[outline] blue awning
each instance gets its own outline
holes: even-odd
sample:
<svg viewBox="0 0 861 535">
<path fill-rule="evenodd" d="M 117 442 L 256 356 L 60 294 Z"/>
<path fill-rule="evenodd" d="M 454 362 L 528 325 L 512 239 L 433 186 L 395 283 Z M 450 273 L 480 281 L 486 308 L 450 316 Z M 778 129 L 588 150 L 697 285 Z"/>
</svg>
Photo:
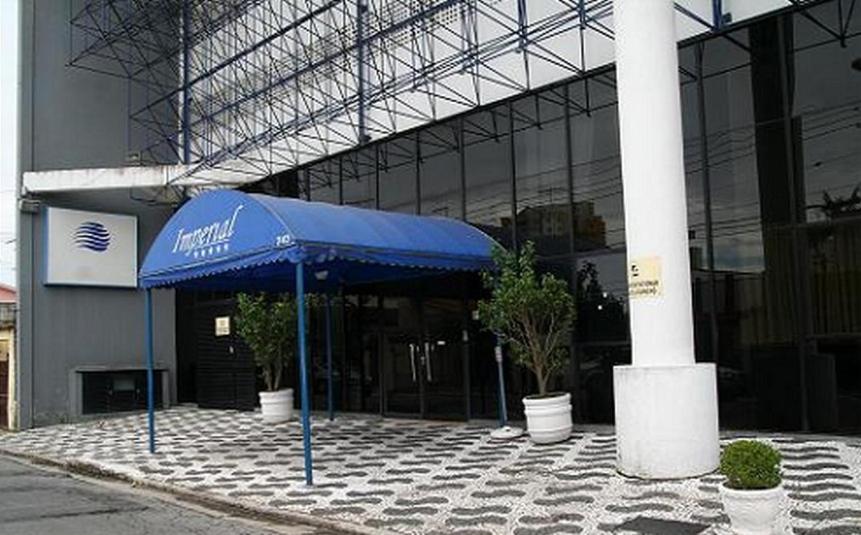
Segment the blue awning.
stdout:
<svg viewBox="0 0 861 535">
<path fill-rule="evenodd" d="M 310 291 L 332 289 L 337 286 L 397 279 L 446 270 L 480 270 L 491 266 L 490 252 L 495 241 L 479 230 L 461 221 L 448 218 L 410 215 L 245 193 L 234 190 L 219 190 L 202 194 L 184 205 L 167 223 L 151 246 L 139 275 L 139 285 L 145 288 L 173 287 L 242 290 L 294 290 L 295 270 L 284 263 L 310 265 L 306 285 Z"/>
</svg>

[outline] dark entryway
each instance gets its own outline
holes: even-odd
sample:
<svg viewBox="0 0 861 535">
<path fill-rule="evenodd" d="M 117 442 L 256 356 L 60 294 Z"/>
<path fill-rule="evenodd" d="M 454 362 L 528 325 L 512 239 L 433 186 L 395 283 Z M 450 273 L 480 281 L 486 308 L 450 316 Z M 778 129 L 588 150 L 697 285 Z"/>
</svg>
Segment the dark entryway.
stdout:
<svg viewBox="0 0 861 535">
<path fill-rule="evenodd" d="M 178 327 L 178 398 L 182 401 L 195 401 L 202 408 L 253 410 L 257 404 L 257 375 L 251 353 L 236 333 L 233 317 L 235 310 L 235 301 L 231 295 L 215 295 L 207 293 L 189 293 L 178 299 L 177 323 Z M 225 321 L 228 326 L 225 332 Z"/>
<path fill-rule="evenodd" d="M 8 428 L 8 360 L 0 360 L 0 428 Z"/>
<path fill-rule="evenodd" d="M 11 357 L 11 340 L 4 339 L 0 341 L 0 429 L 6 429 L 9 427 L 8 414 L 9 392 L 9 364 Z"/>
</svg>

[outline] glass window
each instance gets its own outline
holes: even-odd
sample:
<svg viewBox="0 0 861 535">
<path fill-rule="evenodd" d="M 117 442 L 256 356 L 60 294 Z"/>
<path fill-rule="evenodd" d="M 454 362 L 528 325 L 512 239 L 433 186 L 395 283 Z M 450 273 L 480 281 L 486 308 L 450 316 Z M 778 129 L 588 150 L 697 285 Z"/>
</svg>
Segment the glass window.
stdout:
<svg viewBox="0 0 861 535">
<path fill-rule="evenodd" d="M 621 171 L 617 121 L 617 108 L 612 104 L 586 111 L 575 110 L 572 119 L 572 170 L 574 178 L 574 222 L 578 292 L 578 320 L 577 339 L 582 342 L 628 339 L 626 263 Z M 594 98 L 599 101 L 608 99 L 607 93 L 615 93 L 611 86 L 595 83 L 588 86 L 583 83 L 573 83 L 569 90 L 574 99 L 583 101 Z"/>
<path fill-rule="evenodd" d="M 333 204 L 340 204 L 340 196 L 339 167 L 337 159 L 331 159 L 317 163 L 308 168 L 308 176 L 310 199 L 312 201 L 325 202 Z"/>
<path fill-rule="evenodd" d="M 463 215 L 462 202 L 460 141 L 458 131 L 458 121 L 454 121 L 430 127 L 420 132 L 420 168 L 421 214 L 436 215 L 461 219 Z"/>
<path fill-rule="evenodd" d="M 342 159 L 343 170 L 342 174 L 343 204 L 353 206 L 372 209 L 376 207 L 376 183 L 375 160 L 375 149 L 371 147 L 344 155 Z"/>
<path fill-rule="evenodd" d="M 561 89 L 529 96 L 513 103 L 514 126 L 515 175 L 517 211 L 516 222 L 518 240 L 522 243 L 530 239 L 536 244 L 537 254 L 544 257 L 570 255 L 571 215 L 568 185 L 564 96 Z"/>
<path fill-rule="evenodd" d="M 804 280 L 809 299 L 803 310 L 808 311 L 811 340 L 805 362 L 809 427 L 813 431 L 861 433 L 861 275 L 861 105 L 861 15 L 856 10 L 839 14 L 837 2 L 827 2 L 810 9 L 807 16 L 792 16 L 794 52 L 790 59 L 790 67 L 793 140 L 796 145 L 796 178 L 803 193 L 805 230 L 802 251 L 805 262 Z M 827 32 L 828 28 L 840 32 L 841 23 L 846 29 L 846 37 L 842 43 Z"/>
<path fill-rule="evenodd" d="M 788 168 L 791 155 L 786 151 L 784 114 L 780 105 L 782 88 L 777 19 L 766 19 L 729 35 L 729 39 L 718 38 L 706 42 L 703 59 L 706 75 L 704 82 L 711 203 L 713 224 L 718 334 L 718 368 L 722 424 L 732 428 L 797 429 L 801 427 L 800 376 L 795 327 L 797 301 L 791 232 L 786 225 L 792 220 L 791 191 Z"/>
<path fill-rule="evenodd" d="M 503 105 L 467 116 L 464 120 L 464 132 L 466 176 L 466 220 L 480 228 L 505 245 L 510 245 L 512 234 L 511 172 L 511 156 L 508 132 L 509 127 L 507 107 Z"/>
<path fill-rule="evenodd" d="M 379 148 L 379 208 L 383 210 L 410 213 L 417 213 L 416 177 L 415 152 L 416 147 L 414 135 L 395 139 L 381 144 Z"/>
</svg>

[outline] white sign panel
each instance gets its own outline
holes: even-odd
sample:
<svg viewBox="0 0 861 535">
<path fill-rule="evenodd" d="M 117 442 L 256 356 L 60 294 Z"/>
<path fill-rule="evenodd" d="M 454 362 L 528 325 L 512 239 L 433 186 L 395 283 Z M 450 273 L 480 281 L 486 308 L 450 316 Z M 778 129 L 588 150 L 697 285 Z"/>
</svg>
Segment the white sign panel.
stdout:
<svg viewBox="0 0 861 535">
<path fill-rule="evenodd" d="M 221 317 L 215 317 L 215 335 L 220 337 L 221 336 L 226 336 L 230 335 L 230 316 L 225 316 Z"/>
<path fill-rule="evenodd" d="M 133 288 L 137 286 L 137 218 L 132 216 L 55 208 L 47 208 L 45 222 L 46 284 L 124 287 Z"/>
</svg>

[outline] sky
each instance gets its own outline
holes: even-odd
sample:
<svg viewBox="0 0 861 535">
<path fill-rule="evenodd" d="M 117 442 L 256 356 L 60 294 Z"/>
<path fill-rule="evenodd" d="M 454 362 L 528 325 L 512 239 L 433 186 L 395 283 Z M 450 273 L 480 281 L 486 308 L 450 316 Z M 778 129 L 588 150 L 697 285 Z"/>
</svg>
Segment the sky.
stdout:
<svg viewBox="0 0 861 535">
<path fill-rule="evenodd" d="M 17 16 L 18 0 L 0 0 L 0 283 L 15 285 L 15 166 L 14 161 L 17 150 L 15 133 L 17 129 L 16 97 L 18 29 Z"/>
</svg>

